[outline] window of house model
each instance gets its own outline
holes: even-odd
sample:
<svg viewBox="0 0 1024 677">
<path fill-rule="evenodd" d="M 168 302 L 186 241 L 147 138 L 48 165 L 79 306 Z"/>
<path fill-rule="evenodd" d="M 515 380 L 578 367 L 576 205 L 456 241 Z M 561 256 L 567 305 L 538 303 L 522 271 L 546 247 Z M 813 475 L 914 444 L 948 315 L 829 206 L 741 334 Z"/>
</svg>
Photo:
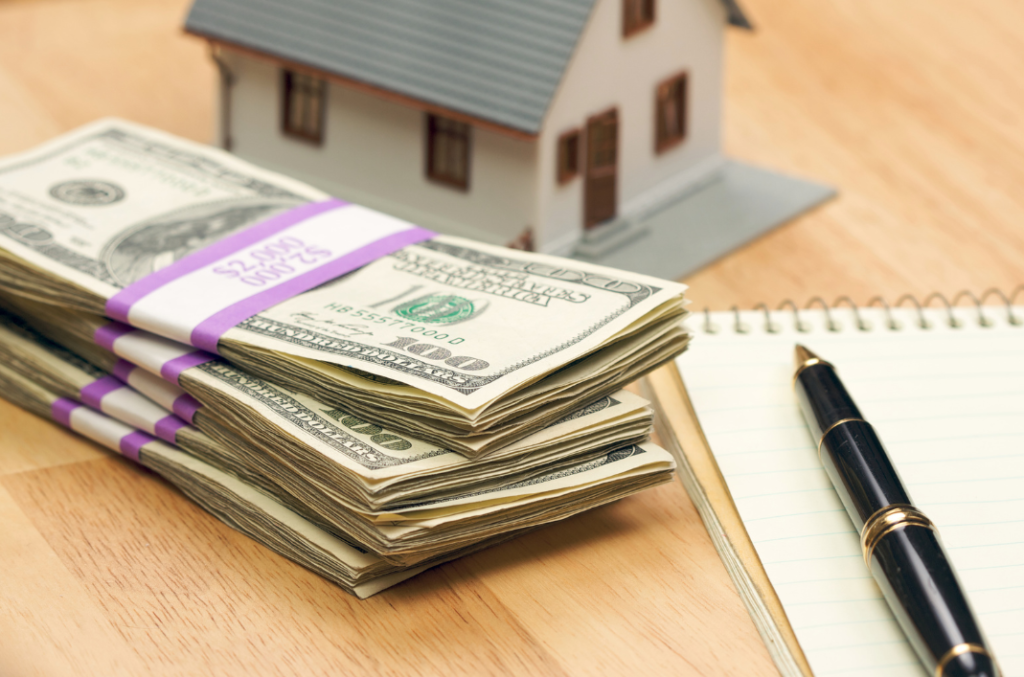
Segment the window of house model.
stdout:
<svg viewBox="0 0 1024 677">
<path fill-rule="evenodd" d="M 557 152 L 557 183 L 565 183 L 579 174 L 580 134 L 577 128 L 562 134 L 558 139 Z"/>
<path fill-rule="evenodd" d="M 656 152 L 662 152 L 682 142 L 686 136 L 687 128 L 687 91 L 688 79 L 687 74 L 683 73 L 675 76 L 661 83 L 658 87 L 656 93 L 656 131 L 655 146 Z"/>
<path fill-rule="evenodd" d="M 323 142 L 326 89 L 326 81 L 309 75 L 284 69 L 282 73 L 282 129 L 285 134 L 319 144 Z"/>
<path fill-rule="evenodd" d="M 623 0 L 623 35 L 627 37 L 653 24 L 655 17 L 655 0 Z"/>
<path fill-rule="evenodd" d="M 428 177 L 432 180 L 464 190 L 469 190 L 470 125 L 437 115 L 427 114 L 427 148 L 426 169 Z"/>
</svg>

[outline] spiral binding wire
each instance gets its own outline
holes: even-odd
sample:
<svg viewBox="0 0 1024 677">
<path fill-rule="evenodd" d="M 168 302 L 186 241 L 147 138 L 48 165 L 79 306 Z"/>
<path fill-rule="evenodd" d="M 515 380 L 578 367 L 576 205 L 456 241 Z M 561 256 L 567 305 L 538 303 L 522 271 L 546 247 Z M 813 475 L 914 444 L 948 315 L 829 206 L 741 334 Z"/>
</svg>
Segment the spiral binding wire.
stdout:
<svg viewBox="0 0 1024 677">
<path fill-rule="evenodd" d="M 995 323 L 985 312 L 985 307 L 994 308 L 998 306 L 986 306 L 986 301 L 994 296 L 1004 303 L 1007 320 L 1011 325 L 1018 326 L 1024 324 L 1024 319 L 1016 315 L 1013 307 L 1018 297 L 1024 293 L 1024 283 L 1008 295 L 998 288 L 989 288 L 979 296 L 968 290 L 959 291 L 951 301 L 943 294 L 936 292 L 929 295 L 922 302 L 910 294 L 903 295 L 892 306 L 881 296 L 874 297 L 866 304 L 867 308 L 878 306 L 883 308 L 886 319 L 886 327 L 891 331 L 898 331 L 903 327 L 893 316 L 892 310 L 910 304 L 916 311 L 920 329 L 930 329 L 933 325 L 927 318 L 924 311 L 936 302 L 946 310 L 946 322 L 950 328 L 961 328 L 965 323 L 955 315 L 954 310 L 965 298 L 976 308 L 978 326 L 991 327 Z M 841 331 L 841 325 L 832 317 L 832 311 L 846 305 L 852 310 L 858 331 L 871 331 L 871 324 L 862 317 L 860 307 L 848 296 L 843 295 L 828 305 L 821 296 L 812 297 L 802 309 L 809 310 L 818 305 L 824 312 L 828 330 L 834 332 Z M 765 320 L 764 331 L 775 334 L 781 331 L 781 325 L 773 320 L 772 312 L 781 312 L 786 309 L 791 309 L 797 331 L 804 333 L 810 331 L 811 325 L 802 320 L 800 314 L 801 310 L 793 300 L 786 299 L 773 311 L 763 302 L 754 306 L 753 310 L 763 312 Z M 734 316 L 733 331 L 742 334 L 751 333 L 751 327 L 742 322 L 739 306 L 733 305 L 730 310 Z M 711 314 L 709 308 L 704 308 L 704 333 L 716 334 L 722 329 L 711 322 Z"/>
</svg>

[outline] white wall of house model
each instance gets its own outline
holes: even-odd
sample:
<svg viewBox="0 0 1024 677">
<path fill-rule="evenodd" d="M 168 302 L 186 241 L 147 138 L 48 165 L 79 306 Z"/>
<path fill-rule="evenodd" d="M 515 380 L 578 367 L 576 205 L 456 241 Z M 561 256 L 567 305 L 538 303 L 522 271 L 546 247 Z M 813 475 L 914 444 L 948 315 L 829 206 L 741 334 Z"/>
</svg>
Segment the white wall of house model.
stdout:
<svg viewBox="0 0 1024 677">
<path fill-rule="evenodd" d="M 308 182 L 343 199 L 360 203 L 439 231 L 499 244 L 515 241 L 529 228 L 535 250 L 557 254 L 571 254 L 583 238 L 626 224 L 714 176 L 722 165 L 721 142 L 723 47 L 728 5 L 720 0 L 656 0 L 654 22 L 631 35 L 624 35 L 624 0 L 595 0 L 537 132 L 528 133 L 485 120 L 472 121 L 467 190 L 463 190 L 429 179 L 426 170 L 427 107 L 349 81 L 223 41 L 215 41 L 215 50 L 230 79 L 222 79 L 220 101 L 229 103 L 218 117 L 218 135 L 241 157 Z M 586 134 L 581 138 L 580 174 L 562 183 L 557 172 L 559 137 L 572 129 L 586 130 L 588 118 L 616 108 L 618 121 L 617 164 L 614 173 L 615 213 L 604 223 L 588 230 L 585 225 Z M 282 132 L 282 67 L 310 73 L 327 81 L 321 141 L 318 145 Z M 686 73 L 685 138 L 660 152 L 656 148 L 656 92 L 660 84 L 681 73 Z"/>
</svg>

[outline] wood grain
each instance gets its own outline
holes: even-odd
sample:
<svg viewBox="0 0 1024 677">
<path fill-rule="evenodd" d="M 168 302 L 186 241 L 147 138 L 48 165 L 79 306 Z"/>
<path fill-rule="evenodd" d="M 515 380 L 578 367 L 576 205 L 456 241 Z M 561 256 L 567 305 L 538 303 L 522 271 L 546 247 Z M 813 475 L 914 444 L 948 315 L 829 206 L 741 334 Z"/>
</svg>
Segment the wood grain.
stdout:
<svg viewBox="0 0 1024 677">
<path fill-rule="evenodd" d="M 801 304 L 816 294 L 830 301 L 843 294 L 862 304 L 877 294 L 894 299 L 904 293 L 979 291 L 994 285 L 1010 291 L 1024 282 L 1024 192 L 1019 188 L 1024 171 L 1024 119 L 1017 112 L 1024 97 L 1024 80 L 1016 76 L 1024 64 L 1024 5 L 1002 0 L 980 0 L 966 5 L 948 1 L 814 0 L 746 1 L 757 24 L 756 33 L 731 32 L 727 57 L 725 146 L 729 155 L 838 186 L 840 198 L 687 278 L 695 306 L 719 309 L 765 302 L 772 306 L 789 297 Z"/>
<path fill-rule="evenodd" d="M 570 674 L 772 675 L 776 671 L 681 485 L 668 485 L 443 566 L 363 603 L 248 540 L 203 513 L 158 478 L 6 404 L 0 405 L 0 674 L 27 675 Z M 839 198 L 686 279 L 697 307 L 723 308 L 848 294 L 861 303 L 873 296 L 1015 286 L 1024 281 L 1024 136 L 1019 111 L 1024 100 L 1024 7 L 1007 0 L 904 0 L 745 0 L 759 30 L 728 34 L 725 142 L 731 156 L 838 185 Z M 202 42 L 180 32 L 188 0 L 7 0 L 0 13 L 0 154 L 23 150 L 99 116 L 119 115 L 201 141 L 212 138 L 215 73 Z"/>
</svg>

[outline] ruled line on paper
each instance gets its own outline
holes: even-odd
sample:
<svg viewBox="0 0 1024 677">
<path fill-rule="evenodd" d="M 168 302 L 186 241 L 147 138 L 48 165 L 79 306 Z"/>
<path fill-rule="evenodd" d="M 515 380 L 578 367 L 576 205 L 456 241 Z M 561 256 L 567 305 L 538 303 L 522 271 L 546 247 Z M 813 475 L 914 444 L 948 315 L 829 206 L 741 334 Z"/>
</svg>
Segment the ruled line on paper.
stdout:
<svg viewBox="0 0 1024 677">
<path fill-rule="evenodd" d="M 867 419 L 877 428 L 918 507 L 934 519 L 1006 676 L 1024 677 L 1024 573 L 1024 543 L 1018 536 L 1024 517 L 1024 363 L 1024 329 L 993 316 L 994 328 L 978 328 L 976 318 L 954 310 L 965 326 L 957 330 L 943 326 L 944 312 L 925 311 L 935 327 L 929 330 L 916 329 L 916 312 L 893 310 L 906 329 L 857 332 L 849 322 L 842 332 L 825 331 L 822 311 L 801 311 L 801 319 L 814 327 L 800 334 L 784 321 L 786 313 L 773 312 L 773 321 L 783 320 L 779 334 L 763 333 L 755 316 L 740 314 L 753 331 L 741 336 L 727 330 L 710 337 L 698 331 L 691 350 L 677 361 L 705 434 L 756 549 L 816 675 L 868 674 L 895 677 L 920 676 L 923 671 L 862 562 L 858 537 L 818 461 L 815 446 L 804 428 L 791 387 L 793 344 L 801 342 L 836 365 Z M 734 313 L 712 314 L 712 323 L 731 328 Z M 861 313 L 878 327 L 884 316 L 868 309 Z"/>
<path fill-rule="evenodd" d="M 919 402 L 938 402 L 947 400 L 956 401 L 961 401 L 966 398 L 977 397 L 1017 397 L 1024 396 L 1024 390 L 1014 388 L 1003 391 L 988 392 L 977 394 L 952 393 L 921 395 Z M 786 412 L 790 411 L 789 403 L 771 406 L 747 405 L 739 406 L 729 406 L 705 410 L 704 414 L 715 413 L 734 413 L 747 410 L 757 410 L 761 411 L 774 410 L 781 412 Z M 872 399 L 872 402 L 882 404 L 902 401 L 906 398 L 888 397 L 877 397 Z"/>
</svg>

